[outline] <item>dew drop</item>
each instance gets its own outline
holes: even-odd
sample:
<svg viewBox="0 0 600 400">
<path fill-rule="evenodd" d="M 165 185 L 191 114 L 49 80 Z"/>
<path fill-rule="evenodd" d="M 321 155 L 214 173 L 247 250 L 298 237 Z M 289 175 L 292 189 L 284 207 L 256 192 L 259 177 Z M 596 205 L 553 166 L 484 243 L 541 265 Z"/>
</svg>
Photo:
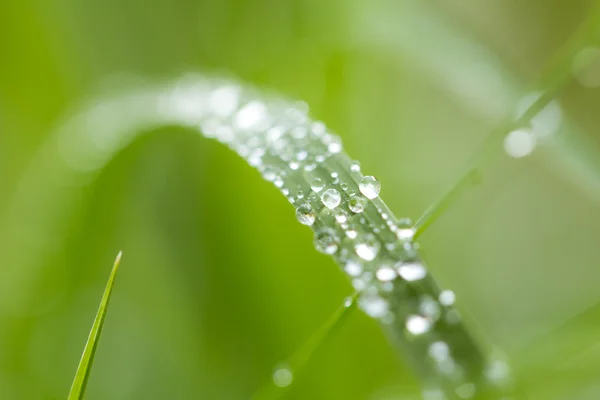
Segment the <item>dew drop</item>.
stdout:
<svg viewBox="0 0 600 400">
<path fill-rule="evenodd" d="M 311 206 L 307 204 L 303 204 L 305 205 L 302 205 L 297 209 L 296 216 L 299 222 L 304 225 L 311 226 L 313 225 L 316 219 L 316 217 L 314 212 Z"/>
<path fill-rule="evenodd" d="M 430 357 L 437 361 L 442 361 L 448 359 L 450 355 L 449 351 L 449 347 L 446 343 L 441 341 L 433 342 L 429 347 L 428 353 Z"/>
<path fill-rule="evenodd" d="M 336 208 L 341 202 L 341 196 L 339 192 L 335 189 L 328 189 L 322 194 L 321 199 L 324 205 L 328 208 L 332 210 Z"/>
<path fill-rule="evenodd" d="M 359 195 L 355 195 L 350 198 L 348 205 L 350 210 L 354 213 L 361 213 L 364 211 L 367 204 L 367 200 L 363 197 Z"/>
<path fill-rule="evenodd" d="M 476 391 L 476 387 L 474 384 L 470 383 L 466 383 L 456 388 L 456 393 L 459 397 L 463 399 L 467 399 L 471 398 L 475 395 Z"/>
<path fill-rule="evenodd" d="M 445 306 L 450 306 L 454 305 L 455 301 L 455 295 L 453 291 L 449 290 L 444 290 L 440 293 L 439 298 L 440 304 L 444 305 Z"/>
<path fill-rule="evenodd" d="M 405 281 L 411 282 L 423 279 L 427 274 L 425 267 L 422 264 L 414 262 L 416 263 L 407 263 L 401 264 L 398 268 L 398 273 Z"/>
<path fill-rule="evenodd" d="M 335 210 L 335 213 L 334 213 L 336 221 L 341 224 L 343 224 L 347 222 L 348 220 L 348 213 L 344 210 L 340 208 L 340 209 Z"/>
<path fill-rule="evenodd" d="M 337 252 L 339 243 L 333 231 L 327 229 L 316 233 L 314 241 L 315 248 L 320 252 L 325 254 L 332 255 Z"/>
<path fill-rule="evenodd" d="M 235 117 L 234 121 L 234 125 L 238 128 L 244 130 L 258 129 L 266 122 L 267 116 L 267 111 L 266 107 L 262 102 L 254 101 L 249 103 L 239 110 Z"/>
<path fill-rule="evenodd" d="M 330 134 L 327 135 L 322 139 L 327 146 L 327 149 L 329 153 L 334 154 L 340 153 L 342 150 L 342 145 L 341 140 L 338 136 Z"/>
<path fill-rule="evenodd" d="M 361 171 L 361 167 L 360 162 L 356 161 L 354 161 L 351 163 L 350 170 L 353 172 L 359 172 Z"/>
<path fill-rule="evenodd" d="M 356 277 L 361 275 L 363 271 L 363 269 L 362 265 L 355 261 L 351 260 L 346 263 L 344 270 L 348 275 L 352 277 Z"/>
<path fill-rule="evenodd" d="M 388 266 L 384 266 L 382 267 L 381 267 L 377 270 L 376 275 L 377 279 L 382 282 L 386 282 L 393 281 L 396 277 L 397 276 L 396 271 L 392 268 Z"/>
<path fill-rule="evenodd" d="M 406 324 L 407 330 L 414 335 L 420 335 L 428 332 L 431 327 L 431 322 L 427 318 L 417 315 L 413 315 L 408 317 Z"/>
<path fill-rule="evenodd" d="M 375 259 L 379 252 L 380 248 L 380 244 L 377 239 L 373 234 L 368 234 L 359 239 L 355 245 L 355 251 L 358 256 L 367 261 L 371 261 Z"/>
<path fill-rule="evenodd" d="M 281 367 L 276 369 L 273 375 L 273 383 L 278 387 L 283 388 L 287 387 L 291 385 L 293 381 L 293 374 L 291 370 L 287 367 Z"/>
<path fill-rule="evenodd" d="M 532 153 L 536 146 L 536 138 L 531 131 L 523 129 L 518 129 L 509 133 L 504 140 L 504 149 L 509 156 L 515 158 L 522 158 Z"/>
<path fill-rule="evenodd" d="M 378 197 L 381 190 L 381 185 L 379 181 L 375 177 L 371 176 L 366 176 L 360 181 L 359 188 L 362 194 L 369 199 L 374 199 Z"/>
<path fill-rule="evenodd" d="M 368 315 L 374 318 L 380 318 L 386 315 L 389 309 L 389 305 L 387 301 L 379 296 L 375 295 L 368 294 L 363 296 L 359 300 L 359 305 L 362 310 Z"/>
<path fill-rule="evenodd" d="M 311 186 L 312 190 L 318 193 L 318 192 L 322 191 L 325 185 L 323 180 L 320 178 L 314 178 L 311 182 Z"/>
</svg>

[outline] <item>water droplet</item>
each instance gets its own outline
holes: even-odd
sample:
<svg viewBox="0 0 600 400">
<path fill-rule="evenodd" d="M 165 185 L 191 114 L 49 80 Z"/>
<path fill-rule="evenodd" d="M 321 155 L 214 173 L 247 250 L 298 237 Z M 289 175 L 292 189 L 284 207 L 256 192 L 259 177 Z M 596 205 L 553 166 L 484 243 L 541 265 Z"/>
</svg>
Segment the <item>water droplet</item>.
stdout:
<svg viewBox="0 0 600 400">
<path fill-rule="evenodd" d="M 282 388 L 287 387 L 291 385 L 293 381 L 293 374 L 291 370 L 287 367 L 281 367 L 276 369 L 273 375 L 273 383 L 278 387 Z"/>
<path fill-rule="evenodd" d="M 396 277 L 397 276 L 396 271 L 392 268 L 388 266 L 382 266 L 377 270 L 376 275 L 377 279 L 382 282 L 386 282 L 393 281 Z"/>
<path fill-rule="evenodd" d="M 367 261 L 371 261 L 375 259 L 379 252 L 380 248 L 380 244 L 377 239 L 373 234 L 367 234 L 362 239 L 361 237 L 355 245 L 355 250 L 357 255 L 363 259 Z"/>
<path fill-rule="evenodd" d="M 335 213 L 334 213 L 336 221 L 341 224 L 346 223 L 348 220 L 348 213 L 344 210 L 340 208 L 340 209 L 335 210 Z"/>
<path fill-rule="evenodd" d="M 423 392 L 423 400 L 447 400 L 447 398 L 441 389 L 428 389 L 424 391 Z"/>
<path fill-rule="evenodd" d="M 356 161 L 353 161 L 351 164 L 350 169 L 353 172 L 357 172 L 357 173 L 361 171 L 361 167 L 360 162 Z"/>
<path fill-rule="evenodd" d="M 260 129 L 265 125 L 267 118 L 267 111 L 266 107 L 263 103 L 256 101 L 252 101 L 239 110 L 234 119 L 234 125 L 238 128 L 242 130 Z"/>
<path fill-rule="evenodd" d="M 352 277 L 356 277 L 361 275 L 363 271 L 363 269 L 362 265 L 355 261 L 351 260 L 346 263 L 346 264 L 344 268 L 345 272 L 350 276 Z"/>
<path fill-rule="evenodd" d="M 329 229 L 326 229 L 316 233 L 314 241 L 315 248 L 320 252 L 326 254 L 332 255 L 337 252 L 339 243 L 333 231 Z"/>
<path fill-rule="evenodd" d="M 361 213 L 364 211 L 367 204 L 367 200 L 363 197 L 359 195 L 355 195 L 350 198 L 348 205 L 350 210 L 354 213 Z"/>
<path fill-rule="evenodd" d="M 311 182 L 311 186 L 312 190 L 318 193 L 318 192 L 322 191 L 325 185 L 322 179 L 320 178 L 314 178 Z"/>
<path fill-rule="evenodd" d="M 532 153 L 536 146 L 536 138 L 530 130 L 518 129 L 511 132 L 505 137 L 504 144 L 504 149 L 509 156 L 515 158 L 522 158 Z"/>
<path fill-rule="evenodd" d="M 441 310 L 440 306 L 438 302 L 432 298 L 428 296 L 424 296 L 421 301 L 419 308 L 420 313 L 432 321 L 438 320 L 441 314 Z"/>
<path fill-rule="evenodd" d="M 366 176 L 360 181 L 359 188 L 362 194 L 369 199 L 374 199 L 378 197 L 381 190 L 381 185 L 375 177 L 371 176 Z"/>
<path fill-rule="evenodd" d="M 311 226 L 313 225 L 316 219 L 316 217 L 314 212 L 311 206 L 307 204 L 303 204 L 305 205 L 302 205 L 297 209 L 296 216 L 299 222 L 304 225 Z"/>
<path fill-rule="evenodd" d="M 384 299 L 377 295 L 371 294 L 367 294 L 362 296 L 359 300 L 359 305 L 362 310 L 368 315 L 374 318 L 380 318 L 384 316 L 388 313 L 389 307 L 388 302 Z"/>
<path fill-rule="evenodd" d="M 474 384 L 470 383 L 466 383 L 456 388 L 456 393 L 459 397 L 463 399 L 467 399 L 471 398 L 475 395 L 476 391 L 476 387 Z"/>
<path fill-rule="evenodd" d="M 427 318 L 417 315 L 413 315 L 408 317 L 406 324 L 407 330 L 414 335 L 420 335 L 428 332 L 431 327 L 431 322 Z"/>
<path fill-rule="evenodd" d="M 347 297 L 344 302 L 344 307 L 348 308 L 351 307 L 354 302 L 354 299 L 351 297 Z"/>
<path fill-rule="evenodd" d="M 440 293 L 439 298 L 439 300 L 442 305 L 446 306 L 450 306 L 454 305 L 455 301 L 455 295 L 453 291 L 449 290 L 444 290 Z"/>
<path fill-rule="evenodd" d="M 430 357 L 437 361 L 442 361 L 448 359 L 450 356 L 449 347 L 446 343 L 441 341 L 433 342 L 429 347 L 428 353 Z"/>
<path fill-rule="evenodd" d="M 329 153 L 334 154 L 340 153 L 342 150 L 342 145 L 341 140 L 338 136 L 330 134 L 323 136 L 323 142 L 327 145 L 327 149 Z"/>
<path fill-rule="evenodd" d="M 507 363 L 498 359 L 490 361 L 489 365 L 486 367 L 485 374 L 486 378 L 492 382 L 501 384 L 505 384 L 510 382 L 511 374 L 510 368 Z"/>
<path fill-rule="evenodd" d="M 321 199 L 324 205 L 328 208 L 332 210 L 336 208 L 341 202 L 341 196 L 339 192 L 335 189 L 328 189 L 322 194 Z"/>
<path fill-rule="evenodd" d="M 270 182 L 273 182 L 277 177 L 277 170 L 272 167 L 266 167 L 262 172 L 264 179 Z"/>
<path fill-rule="evenodd" d="M 405 263 L 401 264 L 398 268 L 398 273 L 405 281 L 411 282 L 423 279 L 427 274 L 425 267 L 420 263 Z"/>
<path fill-rule="evenodd" d="M 308 155 L 308 152 L 305 150 L 299 150 L 296 155 L 296 159 L 299 161 L 303 161 L 307 159 Z"/>
<path fill-rule="evenodd" d="M 209 101 L 209 107 L 213 113 L 221 117 L 226 117 L 232 114 L 238 106 L 240 88 L 233 86 L 226 86 L 216 89 L 211 95 Z"/>
</svg>

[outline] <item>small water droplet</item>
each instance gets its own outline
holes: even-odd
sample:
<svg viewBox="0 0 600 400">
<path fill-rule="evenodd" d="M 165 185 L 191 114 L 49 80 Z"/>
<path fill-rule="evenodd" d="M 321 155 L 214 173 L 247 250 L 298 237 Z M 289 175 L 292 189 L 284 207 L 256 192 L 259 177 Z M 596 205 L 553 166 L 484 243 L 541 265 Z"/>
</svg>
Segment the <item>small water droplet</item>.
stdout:
<svg viewBox="0 0 600 400">
<path fill-rule="evenodd" d="M 387 301 L 379 296 L 374 294 L 368 294 L 362 296 L 359 300 L 359 305 L 362 310 L 368 315 L 374 318 L 380 318 L 386 315 L 389 309 L 389 305 Z"/>
<path fill-rule="evenodd" d="M 411 282 L 423 279 L 427 275 L 427 271 L 423 265 L 419 263 L 403 263 L 398 268 L 398 273 L 405 281 Z"/>
<path fill-rule="evenodd" d="M 334 214 L 335 216 L 336 221 L 341 224 L 343 224 L 347 222 L 348 220 L 348 213 L 344 210 L 340 208 L 341 209 L 336 209 Z"/>
<path fill-rule="evenodd" d="M 277 177 L 277 170 L 272 167 L 266 167 L 263 171 L 263 175 L 264 179 L 270 182 L 273 182 Z"/>
<path fill-rule="evenodd" d="M 504 149 L 509 156 L 515 158 L 522 158 L 532 153 L 536 146 L 536 137 L 530 130 L 522 129 L 518 129 L 511 132 L 505 137 L 504 144 Z"/>
<path fill-rule="evenodd" d="M 335 189 L 328 189 L 322 194 L 321 199 L 324 205 L 328 208 L 332 210 L 336 208 L 341 202 L 341 196 L 339 192 Z"/>
<path fill-rule="evenodd" d="M 344 302 L 344 307 L 348 308 L 351 307 L 354 302 L 354 299 L 351 297 L 347 297 Z"/>
<path fill-rule="evenodd" d="M 359 172 L 361 171 L 361 167 L 360 162 L 356 161 L 354 161 L 351 163 L 350 170 L 353 172 Z"/>
<path fill-rule="evenodd" d="M 440 293 L 439 298 L 439 300 L 442 305 L 446 306 L 450 306 L 454 305 L 455 301 L 455 295 L 453 291 L 449 290 L 444 290 Z"/>
<path fill-rule="evenodd" d="M 276 369 L 273 375 L 273 383 L 278 387 L 282 388 L 287 387 L 291 385 L 293 381 L 293 373 L 289 367 L 281 367 Z"/>
<path fill-rule="evenodd" d="M 447 343 L 440 341 L 432 343 L 429 347 L 428 353 L 430 357 L 437 361 L 442 361 L 448 359 L 450 356 L 449 347 Z"/>
<path fill-rule="evenodd" d="M 396 271 L 392 268 L 388 266 L 382 266 L 377 270 L 376 275 L 377 279 L 382 282 L 386 282 L 393 281 L 397 276 Z"/>
<path fill-rule="evenodd" d="M 361 213 L 364 211 L 367 204 L 367 199 L 359 195 L 355 195 L 350 198 L 348 205 L 350 210 L 354 213 Z"/>
<path fill-rule="evenodd" d="M 320 252 L 325 254 L 332 255 L 336 253 L 338 249 L 339 245 L 338 239 L 336 238 L 335 233 L 329 229 L 325 229 L 316 233 L 314 241 L 315 248 Z"/>
<path fill-rule="evenodd" d="M 323 136 L 323 142 L 327 145 L 327 149 L 329 153 L 334 154 L 340 153 L 342 150 L 342 145 L 341 140 L 338 136 L 330 134 Z"/>
<path fill-rule="evenodd" d="M 407 330 L 414 335 L 420 335 L 428 332 L 431 327 L 431 322 L 427 318 L 417 315 L 413 315 L 408 317 L 406 324 Z"/>
<path fill-rule="evenodd" d="M 351 260 L 346 263 L 346 264 L 344 268 L 345 272 L 350 276 L 352 277 L 356 277 L 361 275 L 363 271 L 363 269 L 362 265 L 355 261 Z"/>
<path fill-rule="evenodd" d="M 316 219 L 316 217 L 315 213 L 310 205 L 306 204 L 305 204 L 303 205 L 302 205 L 297 209 L 296 216 L 299 222 L 304 225 L 311 226 L 313 225 Z"/>
<path fill-rule="evenodd" d="M 421 301 L 419 308 L 420 313 L 424 316 L 428 318 L 429 320 L 434 321 L 438 320 L 441 314 L 441 309 L 439 303 L 435 300 L 429 296 L 424 296 Z"/>
<path fill-rule="evenodd" d="M 359 190 L 360 188 L 361 193 L 369 199 L 374 199 L 378 197 L 380 193 L 381 189 L 381 185 L 379 181 L 375 177 L 371 176 L 367 176 L 361 179 L 359 186 Z"/>
<path fill-rule="evenodd" d="M 459 397 L 463 399 L 467 399 L 471 398 L 475 395 L 476 391 L 476 387 L 474 384 L 470 383 L 466 383 L 456 388 L 456 393 Z"/>
<path fill-rule="evenodd" d="M 322 191 L 325 185 L 323 180 L 320 178 L 314 178 L 311 182 L 311 186 L 312 190 L 318 193 L 318 192 Z"/>
<path fill-rule="evenodd" d="M 367 261 L 371 261 L 376 258 L 379 252 L 380 248 L 380 244 L 376 237 L 372 234 L 368 234 L 359 239 L 355 245 L 355 251 L 358 256 Z"/>
</svg>

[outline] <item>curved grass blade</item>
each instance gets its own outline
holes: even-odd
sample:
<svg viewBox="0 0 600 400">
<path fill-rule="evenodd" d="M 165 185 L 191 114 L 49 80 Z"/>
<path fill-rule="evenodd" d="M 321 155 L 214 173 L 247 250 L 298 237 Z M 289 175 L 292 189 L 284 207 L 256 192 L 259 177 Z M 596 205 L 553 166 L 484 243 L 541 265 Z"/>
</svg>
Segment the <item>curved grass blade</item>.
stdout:
<svg viewBox="0 0 600 400">
<path fill-rule="evenodd" d="M 114 264 L 107 284 L 97 313 L 83 353 L 73 382 L 67 400 L 79 400 L 83 399 L 96 350 L 100 339 L 113 287 L 123 252 L 119 252 Z"/>
<path fill-rule="evenodd" d="M 306 367 L 316 351 L 324 345 L 328 340 L 332 338 L 337 331 L 347 319 L 355 308 L 359 292 L 355 292 L 354 294 L 347 298 L 342 306 L 329 318 L 327 322 L 308 339 L 286 362 L 280 364 L 279 368 L 275 372 L 273 379 L 262 387 L 252 396 L 251 400 L 272 400 L 279 399 L 289 387 L 293 381 L 294 377 Z"/>
</svg>

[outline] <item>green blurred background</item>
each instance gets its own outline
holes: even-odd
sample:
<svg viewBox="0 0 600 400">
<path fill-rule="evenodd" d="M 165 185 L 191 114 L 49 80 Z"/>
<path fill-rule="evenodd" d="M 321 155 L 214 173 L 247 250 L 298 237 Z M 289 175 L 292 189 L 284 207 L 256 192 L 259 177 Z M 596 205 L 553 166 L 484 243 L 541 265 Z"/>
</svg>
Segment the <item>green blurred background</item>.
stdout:
<svg viewBox="0 0 600 400">
<path fill-rule="evenodd" d="M 183 128 L 165 127 L 148 133 L 120 153 L 98 177 L 78 192 L 67 217 L 59 224 L 67 240 L 57 240 L 50 231 L 40 238 L 11 217 L 9 205 L 38 151 L 64 119 L 92 94 L 141 82 L 163 82 L 191 71 L 229 74 L 309 103 L 313 115 L 341 134 L 348 153 L 362 162 L 364 172 L 378 176 L 383 185 L 382 196 L 397 215 L 416 218 L 455 181 L 480 143 L 506 115 L 511 115 L 540 72 L 590 11 L 591 0 L 483 0 L 479 1 L 375 0 L 104 0 L 1 0 L 0 5 L 0 204 L 2 231 L 0 282 L 23 282 L 0 296 L 0 399 L 60 399 L 66 395 L 114 257 L 121 248 L 125 255 L 86 398 L 92 399 L 245 399 L 270 378 L 275 365 L 301 345 L 353 291 L 348 281 L 331 259 L 313 250 L 311 231 L 296 223 L 292 206 L 234 153 Z M 481 181 L 452 207 L 421 239 L 424 256 L 442 286 L 453 288 L 472 325 L 519 364 L 530 343 L 599 301 L 600 181 L 593 164 L 600 139 L 600 91 L 571 82 L 561 96 L 562 131 L 584 141 L 588 164 L 563 143 L 543 146 L 522 160 L 499 156 L 481 173 Z M 374 321 L 357 312 L 294 382 L 287 399 L 412 399 L 416 383 Z M 551 338 L 556 346 L 586 343 L 570 372 L 539 383 L 559 399 L 598 399 L 600 356 L 594 337 L 600 334 L 600 313 L 590 313 L 576 329 Z M 19 263 L 18 251 L 35 253 L 35 241 L 53 242 L 52 251 L 41 254 L 34 272 Z M 51 194 L 37 193 L 31 215 L 50 215 L 55 205 Z M 18 308 L 10 301 L 19 296 Z"/>
</svg>

